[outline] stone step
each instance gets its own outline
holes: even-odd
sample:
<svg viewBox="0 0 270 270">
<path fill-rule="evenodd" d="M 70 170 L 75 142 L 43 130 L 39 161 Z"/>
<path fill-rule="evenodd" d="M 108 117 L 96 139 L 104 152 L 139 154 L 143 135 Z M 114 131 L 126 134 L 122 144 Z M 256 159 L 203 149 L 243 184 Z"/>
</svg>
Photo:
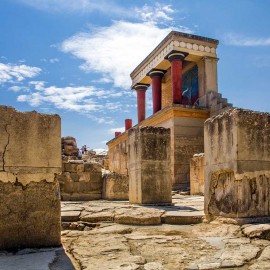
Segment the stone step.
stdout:
<svg viewBox="0 0 270 270">
<path fill-rule="evenodd" d="M 80 217 L 81 211 L 62 211 L 61 214 L 61 221 L 64 222 L 71 222 L 78 221 Z"/>
<path fill-rule="evenodd" d="M 203 217 L 204 217 L 204 213 L 203 211 L 185 212 L 171 211 L 167 211 L 166 213 L 161 216 L 161 219 L 162 223 L 170 224 L 185 225 L 202 223 Z"/>
</svg>

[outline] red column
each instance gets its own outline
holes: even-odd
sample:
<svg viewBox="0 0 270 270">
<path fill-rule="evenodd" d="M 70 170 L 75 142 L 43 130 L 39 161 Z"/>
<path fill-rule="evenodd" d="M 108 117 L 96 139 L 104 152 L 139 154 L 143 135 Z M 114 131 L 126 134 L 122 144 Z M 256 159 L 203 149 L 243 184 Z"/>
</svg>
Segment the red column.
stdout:
<svg viewBox="0 0 270 270">
<path fill-rule="evenodd" d="M 153 110 L 153 114 L 154 114 L 160 110 L 161 108 L 162 87 L 162 78 L 164 75 L 166 71 L 163 70 L 153 69 L 147 74 L 151 77 L 152 81 L 152 92 Z"/>
<path fill-rule="evenodd" d="M 138 120 L 138 124 L 144 120 L 145 120 L 146 111 L 145 94 L 146 91 L 149 85 L 142 84 L 138 84 L 134 86 L 137 93 L 137 106 Z"/>
<path fill-rule="evenodd" d="M 119 137 L 117 136 L 121 135 L 121 132 L 115 132 L 115 137 Z"/>
<path fill-rule="evenodd" d="M 188 54 L 184 52 L 175 51 L 171 51 L 165 58 L 169 60 L 171 64 L 171 72 L 172 92 L 172 100 L 173 104 L 182 104 L 182 66 L 183 60 Z"/>
<path fill-rule="evenodd" d="M 130 130 L 128 129 L 132 128 L 132 119 L 125 119 L 125 131 Z"/>
</svg>

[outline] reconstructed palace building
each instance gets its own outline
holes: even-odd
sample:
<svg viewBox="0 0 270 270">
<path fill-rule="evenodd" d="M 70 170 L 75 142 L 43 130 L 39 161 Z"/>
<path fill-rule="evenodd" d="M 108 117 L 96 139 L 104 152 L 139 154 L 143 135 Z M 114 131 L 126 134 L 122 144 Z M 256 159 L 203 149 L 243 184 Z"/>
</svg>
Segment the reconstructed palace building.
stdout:
<svg viewBox="0 0 270 270">
<path fill-rule="evenodd" d="M 174 31 L 172 31 L 134 70 L 131 74 L 132 84 L 131 88 L 137 92 L 137 102 L 138 126 L 148 126 L 170 128 L 171 132 L 171 172 L 172 186 L 174 190 L 186 190 L 189 186 L 189 170 L 190 158 L 196 153 L 204 153 L 203 125 L 206 119 L 232 106 L 218 93 L 217 72 L 217 66 L 218 60 L 216 52 L 218 41 L 213 39 Z M 121 174 L 128 174 L 127 157 L 127 143 L 128 133 L 124 132 L 113 139 L 107 143 L 109 148 L 109 166 L 111 170 Z M 153 113 L 150 117 L 146 118 L 146 109 L 145 94 L 151 86 L 152 90 Z M 127 125 L 126 129 L 130 128 L 130 119 L 126 120 Z"/>
</svg>

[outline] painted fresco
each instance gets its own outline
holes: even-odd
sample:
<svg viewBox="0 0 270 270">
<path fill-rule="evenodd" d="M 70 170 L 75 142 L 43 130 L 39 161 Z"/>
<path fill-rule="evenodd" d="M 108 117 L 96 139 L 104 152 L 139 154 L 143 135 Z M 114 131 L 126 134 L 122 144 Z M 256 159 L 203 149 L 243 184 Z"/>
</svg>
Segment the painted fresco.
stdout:
<svg viewBox="0 0 270 270">
<path fill-rule="evenodd" d="M 196 102 L 199 96 L 198 77 L 198 68 L 196 64 L 194 67 L 193 67 L 183 75 L 182 79 L 183 81 L 182 92 L 183 100 L 183 104 L 187 104 L 192 105 Z"/>
</svg>

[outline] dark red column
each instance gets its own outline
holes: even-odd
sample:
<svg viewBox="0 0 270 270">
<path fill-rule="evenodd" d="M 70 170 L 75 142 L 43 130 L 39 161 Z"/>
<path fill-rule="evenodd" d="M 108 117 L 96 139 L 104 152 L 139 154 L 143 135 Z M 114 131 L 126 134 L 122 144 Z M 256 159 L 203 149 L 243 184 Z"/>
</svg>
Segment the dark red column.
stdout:
<svg viewBox="0 0 270 270">
<path fill-rule="evenodd" d="M 121 135 L 121 132 L 115 132 L 115 137 L 119 137 L 117 136 Z"/>
<path fill-rule="evenodd" d="M 171 65 L 171 72 L 172 92 L 172 103 L 175 104 L 182 104 L 182 64 L 184 59 L 188 54 L 188 53 L 176 51 L 172 51 L 164 58 L 170 61 Z"/>
<path fill-rule="evenodd" d="M 128 129 L 132 128 L 132 119 L 125 119 L 125 131 L 130 130 Z"/>
<path fill-rule="evenodd" d="M 162 79 L 166 71 L 163 70 L 153 69 L 147 74 L 151 77 L 152 81 L 152 92 L 153 110 L 153 114 L 154 114 L 160 110 L 161 108 L 162 88 Z"/>
<path fill-rule="evenodd" d="M 147 89 L 149 85 L 143 84 L 138 84 L 134 86 L 137 93 L 137 106 L 138 120 L 138 124 L 144 120 L 145 120 L 146 111 L 145 94 Z"/>
</svg>

